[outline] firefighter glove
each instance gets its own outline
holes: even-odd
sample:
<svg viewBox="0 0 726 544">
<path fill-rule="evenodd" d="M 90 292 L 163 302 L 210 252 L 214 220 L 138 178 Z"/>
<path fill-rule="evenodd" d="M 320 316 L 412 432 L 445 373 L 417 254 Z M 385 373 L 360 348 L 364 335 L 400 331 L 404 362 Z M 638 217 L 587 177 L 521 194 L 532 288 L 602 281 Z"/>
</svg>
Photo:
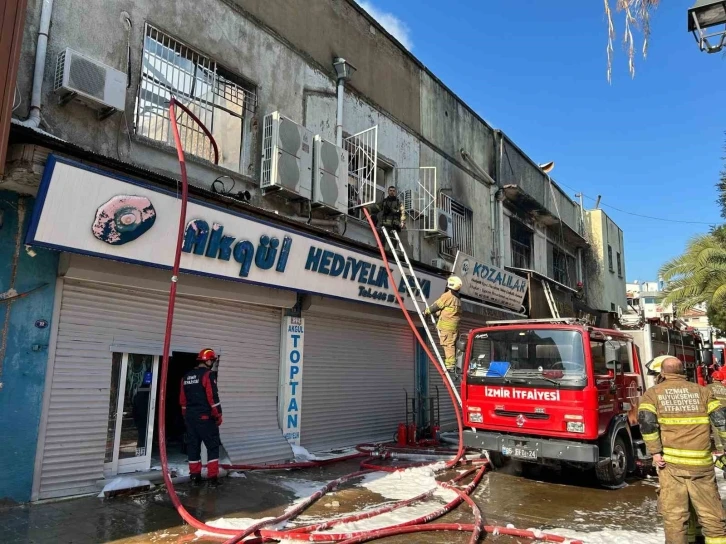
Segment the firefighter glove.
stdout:
<svg viewBox="0 0 726 544">
<path fill-rule="evenodd" d="M 429 316 L 427 315 L 431 315 L 431 311 L 430 308 L 427 307 L 424 312 L 424 315 Z"/>
<path fill-rule="evenodd" d="M 222 425 L 223 419 L 222 414 L 218 414 L 214 419 L 215 419 L 216 424 L 218 427 Z"/>
<path fill-rule="evenodd" d="M 715 466 L 723 471 L 726 471 L 726 454 L 721 454 L 723 455 L 718 456 L 715 461 Z"/>
</svg>

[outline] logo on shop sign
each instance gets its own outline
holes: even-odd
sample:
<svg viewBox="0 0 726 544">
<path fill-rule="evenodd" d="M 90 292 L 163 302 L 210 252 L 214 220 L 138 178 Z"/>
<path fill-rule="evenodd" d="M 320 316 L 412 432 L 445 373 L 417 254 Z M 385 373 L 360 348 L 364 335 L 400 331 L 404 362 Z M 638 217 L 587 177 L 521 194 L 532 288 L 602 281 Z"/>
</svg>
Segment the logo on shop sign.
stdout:
<svg viewBox="0 0 726 544">
<path fill-rule="evenodd" d="M 467 276 L 470 271 L 470 267 L 471 267 L 469 259 L 465 259 L 462 264 L 461 271 L 463 276 Z"/>
<path fill-rule="evenodd" d="M 97 209 L 92 227 L 93 236 L 99 240 L 111 245 L 122 245 L 137 239 L 151 229 L 156 220 L 156 210 L 148 198 L 139 196 L 119 195 L 112 198 Z"/>
</svg>

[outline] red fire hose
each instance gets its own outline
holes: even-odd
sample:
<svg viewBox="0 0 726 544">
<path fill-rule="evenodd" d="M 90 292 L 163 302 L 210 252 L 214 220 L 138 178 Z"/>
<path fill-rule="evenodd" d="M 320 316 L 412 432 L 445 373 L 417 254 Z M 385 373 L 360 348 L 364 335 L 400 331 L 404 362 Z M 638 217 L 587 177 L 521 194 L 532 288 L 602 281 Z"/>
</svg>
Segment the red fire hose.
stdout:
<svg viewBox="0 0 726 544">
<path fill-rule="evenodd" d="M 335 459 L 305 462 L 262 465 L 223 465 L 224 468 L 247 470 L 273 470 L 316 467 L 364 456 L 369 457 L 361 463 L 361 470 L 332 481 L 288 512 L 272 520 L 262 521 L 243 531 L 217 528 L 197 520 L 183 506 L 176 492 L 169 472 L 165 430 L 165 410 L 169 357 L 182 245 L 184 236 L 188 195 L 188 182 L 184 153 L 176 118 L 176 107 L 180 108 L 196 122 L 211 141 L 216 165 L 219 158 L 218 147 L 211 133 L 191 111 L 172 97 L 169 106 L 170 120 L 180 167 L 182 188 L 179 227 L 170 288 L 160 381 L 158 434 L 163 478 L 170 500 L 183 520 L 193 527 L 219 537 L 234 536 L 227 543 L 239 542 L 254 534 L 253 538 L 244 541 L 248 544 L 255 544 L 272 540 L 291 539 L 318 542 L 326 541 L 363 542 L 394 535 L 426 531 L 468 531 L 472 533 L 470 543 L 478 542 L 482 530 L 529 538 L 539 537 L 530 532 L 496 527 L 483 527 L 481 512 L 469 495 L 481 480 L 488 465 L 483 461 L 481 468 L 468 470 L 448 483 L 437 482 L 438 486 L 454 491 L 457 497 L 434 512 L 398 525 L 378 530 L 349 533 L 318 533 L 312 532 L 340 524 L 364 519 L 409 505 L 432 494 L 433 489 L 416 497 L 385 506 L 373 511 L 357 514 L 322 524 L 285 531 L 273 531 L 262 528 L 267 525 L 292 519 L 321 497 L 345 482 L 362 476 L 372 471 L 398 471 L 410 466 L 380 466 L 372 463 L 370 445 L 360 446 L 359 453 Z M 446 463 L 447 469 L 457 465 L 464 456 L 462 415 L 450 383 L 415 326 L 397 289 L 384 248 L 368 211 L 363 211 L 372 229 L 397 301 L 414 335 L 442 377 L 454 405 L 459 435 L 459 447 L 454 457 Z M 475 524 L 424 524 L 449 512 L 463 501 L 473 508 Z M 452 485 L 476 471 L 475 479 L 462 490 Z M 551 535 L 543 540 L 562 543 L 564 538 Z"/>
</svg>

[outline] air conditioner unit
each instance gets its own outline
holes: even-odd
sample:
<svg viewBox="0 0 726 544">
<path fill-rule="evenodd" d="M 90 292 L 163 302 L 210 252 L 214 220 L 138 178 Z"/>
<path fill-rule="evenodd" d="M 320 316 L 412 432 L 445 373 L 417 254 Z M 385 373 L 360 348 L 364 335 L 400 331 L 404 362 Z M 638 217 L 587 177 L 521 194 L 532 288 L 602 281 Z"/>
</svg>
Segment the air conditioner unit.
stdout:
<svg viewBox="0 0 726 544">
<path fill-rule="evenodd" d="M 443 259 L 439 258 L 434 258 L 436 259 L 432 259 L 431 264 L 433 267 L 446 271 L 451 271 L 452 269 L 452 265 L 447 261 Z"/>
<path fill-rule="evenodd" d="M 453 222 L 451 213 L 441 209 L 437 209 L 433 211 L 435 219 L 433 222 L 431 231 L 429 232 L 429 236 L 443 239 L 448 238 L 453 238 Z"/>
<path fill-rule="evenodd" d="M 60 95 L 62 104 L 76 99 L 92 108 L 111 114 L 114 110 L 124 111 L 125 107 L 127 77 L 126 73 L 110 67 L 71 49 L 67 48 L 59 53 L 57 60 L 54 87 L 54 92 Z"/>
<path fill-rule="evenodd" d="M 261 189 L 264 193 L 279 191 L 288 196 L 312 200 L 312 179 L 313 135 L 311 131 L 277 112 L 274 112 L 265 116 L 263 120 L 262 161 Z"/>
<path fill-rule="evenodd" d="M 316 134 L 314 141 L 312 205 L 316 207 L 323 207 L 329 210 L 340 213 L 347 213 L 348 209 L 348 152 Z"/>
</svg>

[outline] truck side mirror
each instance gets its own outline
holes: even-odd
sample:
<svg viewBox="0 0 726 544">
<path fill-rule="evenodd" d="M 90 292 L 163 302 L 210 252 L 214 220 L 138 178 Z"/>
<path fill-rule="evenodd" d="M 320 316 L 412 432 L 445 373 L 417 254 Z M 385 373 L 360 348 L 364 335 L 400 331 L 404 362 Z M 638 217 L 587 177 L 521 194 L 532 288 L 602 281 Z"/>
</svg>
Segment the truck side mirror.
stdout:
<svg viewBox="0 0 726 544">
<path fill-rule="evenodd" d="M 456 349 L 461 352 L 465 352 L 468 341 L 468 337 L 470 335 L 463 333 L 459 335 L 459 336 L 456 343 Z"/>
</svg>

